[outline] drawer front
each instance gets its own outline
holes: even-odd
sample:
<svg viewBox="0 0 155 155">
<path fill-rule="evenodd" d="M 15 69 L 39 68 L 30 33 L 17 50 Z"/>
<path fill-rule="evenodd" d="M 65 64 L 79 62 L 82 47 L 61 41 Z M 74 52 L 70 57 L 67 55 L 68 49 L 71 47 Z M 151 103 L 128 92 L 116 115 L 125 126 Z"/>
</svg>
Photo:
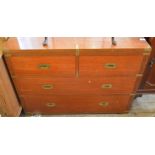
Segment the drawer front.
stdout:
<svg viewBox="0 0 155 155">
<path fill-rule="evenodd" d="M 79 90 L 78 94 L 83 94 L 88 95 L 86 94 L 95 95 L 101 95 L 118 94 L 129 94 L 134 91 L 134 89 L 136 81 L 136 77 L 106 77 L 102 78 L 81 78 L 81 81 L 80 78 L 78 82 Z"/>
<path fill-rule="evenodd" d="M 20 95 L 21 94 L 27 94 L 42 95 L 40 94 L 47 95 L 51 94 L 56 95 L 66 95 L 73 94 L 77 93 L 79 88 L 76 78 L 49 78 L 45 77 L 47 78 L 14 78 L 14 82 L 17 89 Z"/>
<path fill-rule="evenodd" d="M 13 56 L 8 58 L 7 57 L 7 61 L 10 71 L 13 75 L 20 76 L 34 75 L 45 76 L 49 75 L 54 76 L 74 76 L 75 74 L 75 56 Z"/>
<path fill-rule="evenodd" d="M 25 112 L 34 113 L 49 114 L 78 113 L 121 113 L 127 111 L 129 108 L 129 104 L 128 104 L 131 97 L 127 95 L 104 96 L 73 96 L 67 95 L 65 96 L 48 96 L 44 97 L 26 96 L 22 96 L 21 100 L 23 105 L 24 109 Z"/>
<path fill-rule="evenodd" d="M 80 59 L 80 76 L 110 76 L 130 75 L 134 75 L 140 72 L 141 68 L 142 60 L 143 62 L 143 57 L 142 55 L 138 55 L 132 56 L 128 55 L 130 56 L 81 56 Z"/>
<path fill-rule="evenodd" d="M 95 95 L 101 94 L 99 95 L 108 94 L 128 94 L 132 92 L 133 92 L 135 83 L 136 81 L 136 77 L 108 77 L 106 78 L 97 78 L 93 79 L 89 78 L 43 78 L 15 78 L 14 81 L 18 91 L 21 94 L 45 94 L 65 95 L 84 94 L 88 95 L 89 94 L 97 94 Z"/>
</svg>

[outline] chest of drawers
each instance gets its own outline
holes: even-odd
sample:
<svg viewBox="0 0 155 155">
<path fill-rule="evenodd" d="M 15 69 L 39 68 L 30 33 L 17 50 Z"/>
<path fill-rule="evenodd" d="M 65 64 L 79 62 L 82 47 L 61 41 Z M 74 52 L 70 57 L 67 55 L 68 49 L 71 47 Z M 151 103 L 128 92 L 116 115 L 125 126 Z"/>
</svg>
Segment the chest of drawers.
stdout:
<svg viewBox="0 0 155 155">
<path fill-rule="evenodd" d="M 0 115 L 5 116 L 19 116 L 21 111 L 21 106 L 20 106 L 13 88 L 8 74 L 2 57 L 2 55 L 0 52 Z"/>
<path fill-rule="evenodd" d="M 21 103 L 25 112 L 33 114 L 37 113 L 44 114 L 60 114 L 83 113 L 120 113 L 127 112 L 129 109 L 135 93 L 138 87 L 150 54 L 151 49 L 145 40 L 141 40 L 138 38 L 116 38 L 117 44 L 116 46 L 111 45 L 111 38 L 49 38 L 49 42 L 47 47 L 43 47 L 42 44 L 43 38 L 10 38 L 6 44 L 6 47 L 4 51 L 5 59 L 6 63 Z"/>
</svg>

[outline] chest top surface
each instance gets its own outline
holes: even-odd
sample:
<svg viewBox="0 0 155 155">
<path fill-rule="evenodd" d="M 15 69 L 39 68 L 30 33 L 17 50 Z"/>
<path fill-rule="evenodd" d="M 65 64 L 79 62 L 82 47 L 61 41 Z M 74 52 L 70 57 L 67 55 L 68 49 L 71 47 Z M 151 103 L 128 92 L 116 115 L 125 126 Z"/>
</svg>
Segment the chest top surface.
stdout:
<svg viewBox="0 0 155 155">
<path fill-rule="evenodd" d="M 77 47 L 80 49 L 134 49 L 141 49 L 150 48 L 149 44 L 144 39 L 136 37 L 130 38 L 119 37 L 121 38 L 116 37 L 115 39 L 117 43 L 117 45 L 112 45 L 110 37 L 106 38 L 107 37 L 48 37 L 48 46 L 43 46 L 44 37 L 12 37 L 7 41 L 5 42 L 4 49 L 15 50 L 50 50 L 55 49 L 53 50 L 60 49 L 76 49 Z"/>
</svg>

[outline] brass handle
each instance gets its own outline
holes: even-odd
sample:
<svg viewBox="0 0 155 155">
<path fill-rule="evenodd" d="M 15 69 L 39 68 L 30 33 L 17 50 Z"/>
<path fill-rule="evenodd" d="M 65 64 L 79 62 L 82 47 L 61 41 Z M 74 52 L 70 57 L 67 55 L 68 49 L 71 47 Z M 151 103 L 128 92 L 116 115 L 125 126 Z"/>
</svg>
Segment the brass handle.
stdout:
<svg viewBox="0 0 155 155">
<path fill-rule="evenodd" d="M 39 63 L 38 68 L 41 69 L 45 70 L 50 68 L 52 66 L 49 64 L 40 64 Z"/>
<path fill-rule="evenodd" d="M 110 69 L 114 69 L 118 66 L 114 63 L 108 63 L 104 65 L 105 68 Z"/>
<path fill-rule="evenodd" d="M 109 105 L 109 102 L 100 102 L 99 104 L 100 106 L 105 107 Z"/>
<path fill-rule="evenodd" d="M 50 89 L 53 89 L 54 88 L 53 84 L 46 84 L 42 85 L 43 90 L 44 89 L 48 89 L 46 90 Z"/>
<path fill-rule="evenodd" d="M 56 103 L 46 103 L 46 106 L 51 108 L 56 106 Z"/>
<path fill-rule="evenodd" d="M 112 84 L 104 84 L 100 87 L 103 89 L 108 89 L 112 88 Z"/>
</svg>

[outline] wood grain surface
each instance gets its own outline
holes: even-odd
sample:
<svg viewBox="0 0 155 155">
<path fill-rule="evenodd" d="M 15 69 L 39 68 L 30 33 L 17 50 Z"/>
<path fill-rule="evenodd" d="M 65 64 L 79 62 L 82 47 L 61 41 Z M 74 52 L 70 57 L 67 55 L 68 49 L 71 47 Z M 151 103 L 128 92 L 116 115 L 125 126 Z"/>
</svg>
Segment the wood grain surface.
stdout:
<svg viewBox="0 0 155 155">
<path fill-rule="evenodd" d="M 129 102 L 131 96 L 127 95 L 103 96 L 98 96 L 100 95 L 92 96 L 87 95 L 83 96 L 75 95 L 58 96 L 54 95 L 55 96 L 48 96 L 47 94 L 46 98 L 44 98 L 41 96 L 29 96 L 24 95 L 21 99 L 24 107 L 24 110 L 29 113 L 49 114 L 56 114 L 79 113 L 118 113 L 127 112 L 127 109 L 128 111 L 130 105 Z M 106 105 L 104 105 L 102 106 L 99 104 L 103 102 L 108 104 Z M 47 106 L 51 104 L 52 106 Z"/>
<path fill-rule="evenodd" d="M 11 38 L 6 42 L 4 51 L 5 60 L 21 102 L 25 112 L 28 113 L 55 114 L 84 113 L 122 113 L 128 111 L 134 95 L 138 87 L 149 57 L 151 50 L 151 48 L 145 40 L 140 38 L 117 38 L 116 36 L 117 45 L 115 46 L 111 44 L 111 38 L 99 38 L 91 37 L 89 38 L 85 37 L 81 38 L 75 37 L 60 37 L 48 38 L 48 46 L 43 46 L 42 44 L 45 38 L 32 38 Z M 41 65 L 43 67 L 37 67 Z"/>
</svg>

